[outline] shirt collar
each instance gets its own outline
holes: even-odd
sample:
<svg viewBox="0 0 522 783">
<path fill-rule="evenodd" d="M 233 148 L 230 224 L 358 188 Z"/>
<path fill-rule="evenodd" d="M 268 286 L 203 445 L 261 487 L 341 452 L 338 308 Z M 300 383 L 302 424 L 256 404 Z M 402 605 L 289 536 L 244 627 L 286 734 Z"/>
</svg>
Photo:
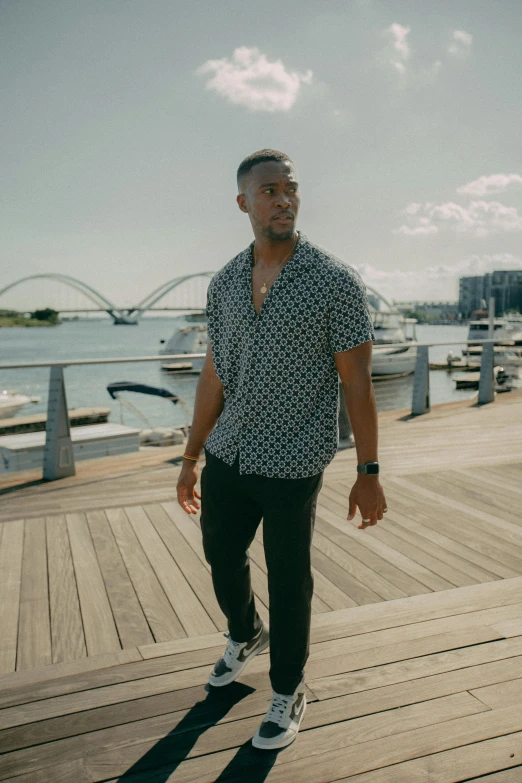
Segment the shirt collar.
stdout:
<svg viewBox="0 0 522 783">
<path fill-rule="evenodd" d="M 294 252 L 291 258 L 284 264 L 285 273 L 285 277 L 292 277 L 297 274 L 310 264 L 313 260 L 311 252 L 307 252 L 310 245 L 309 241 L 305 235 L 299 231 L 298 238 Z M 254 241 L 241 253 L 241 261 L 245 269 L 250 272 L 252 266 Z"/>
</svg>

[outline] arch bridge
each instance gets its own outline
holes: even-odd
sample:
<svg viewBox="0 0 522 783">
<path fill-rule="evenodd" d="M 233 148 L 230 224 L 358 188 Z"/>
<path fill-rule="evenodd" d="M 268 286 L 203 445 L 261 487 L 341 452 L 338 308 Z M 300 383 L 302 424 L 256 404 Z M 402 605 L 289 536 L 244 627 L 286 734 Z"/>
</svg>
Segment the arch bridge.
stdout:
<svg viewBox="0 0 522 783">
<path fill-rule="evenodd" d="M 212 271 L 205 271 L 176 277 L 170 280 L 155 289 L 134 306 L 129 308 L 120 308 L 103 295 L 87 284 L 73 277 L 57 273 L 51 273 L 31 275 L 20 279 L 0 289 L 0 297 L 17 286 L 32 280 L 45 279 L 59 282 L 83 294 L 96 305 L 97 309 L 107 312 L 113 319 L 115 325 L 132 325 L 137 324 L 140 316 L 155 305 L 165 296 L 181 284 L 191 279 L 200 277 L 210 278 L 216 273 Z"/>
</svg>

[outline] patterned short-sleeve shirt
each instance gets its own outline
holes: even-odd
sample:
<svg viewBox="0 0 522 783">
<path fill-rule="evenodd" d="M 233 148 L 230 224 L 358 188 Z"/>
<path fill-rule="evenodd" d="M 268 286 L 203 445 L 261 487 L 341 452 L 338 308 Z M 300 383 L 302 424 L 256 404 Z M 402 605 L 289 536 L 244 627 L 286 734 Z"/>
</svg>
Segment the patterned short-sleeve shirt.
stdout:
<svg viewBox="0 0 522 783">
<path fill-rule="evenodd" d="M 258 314 L 254 308 L 252 294 L 253 243 L 219 270 L 210 281 L 207 296 L 208 335 L 216 372 L 223 385 L 224 405 L 216 425 L 205 442 L 205 449 L 232 466 L 239 450 L 239 474 L 253 473 L 269 477 L 302 478 L 319 473 L 331 462 L 338 448 L 339 379 L 333 354 L 351 349 L 375 337 L 364 283 L 356 270 L 310 242 L 300 232 L 293 256 L 282 268 L 267 292 Z"/>
</svg>

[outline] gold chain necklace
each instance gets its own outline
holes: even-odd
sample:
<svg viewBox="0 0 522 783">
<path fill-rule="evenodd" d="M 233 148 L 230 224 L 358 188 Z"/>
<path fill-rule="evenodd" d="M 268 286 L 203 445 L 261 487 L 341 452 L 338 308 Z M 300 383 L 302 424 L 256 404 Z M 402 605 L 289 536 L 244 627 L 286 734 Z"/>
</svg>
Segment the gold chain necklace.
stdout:
<svg viewBox="0 0 522 783">
<path fill-rule="evenodd" d="M 265 281 L 260 289 L 260 293 L 266 293 L 268 289 L 267 290 L 267 285 L 275 274 L 287 260 L 294 251 L 297 244 L 297 238 L 291 250 L 288 254 L 279 265 L 276 269 L 274 273 L 270 276 L 266 282 Z M 256 266 L 255 247 L 254 243 L 253 250 L 254 266 Z"/>
</svg>

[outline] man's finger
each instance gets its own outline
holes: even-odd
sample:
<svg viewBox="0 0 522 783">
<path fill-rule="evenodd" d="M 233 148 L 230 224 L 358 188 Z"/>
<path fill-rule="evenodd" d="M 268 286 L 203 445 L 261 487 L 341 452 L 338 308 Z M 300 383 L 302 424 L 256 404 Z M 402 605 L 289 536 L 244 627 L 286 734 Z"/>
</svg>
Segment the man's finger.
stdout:
<svg viewBox="0 0 522 783">
<path fill-rule="evenodd" d="M 349 503 L 349 509 L 347 518 L 348 520 L 352 520 L 355 516 L 357 508 L 357 505 L 355 501 L 350 496 Z"/>
</svg>

